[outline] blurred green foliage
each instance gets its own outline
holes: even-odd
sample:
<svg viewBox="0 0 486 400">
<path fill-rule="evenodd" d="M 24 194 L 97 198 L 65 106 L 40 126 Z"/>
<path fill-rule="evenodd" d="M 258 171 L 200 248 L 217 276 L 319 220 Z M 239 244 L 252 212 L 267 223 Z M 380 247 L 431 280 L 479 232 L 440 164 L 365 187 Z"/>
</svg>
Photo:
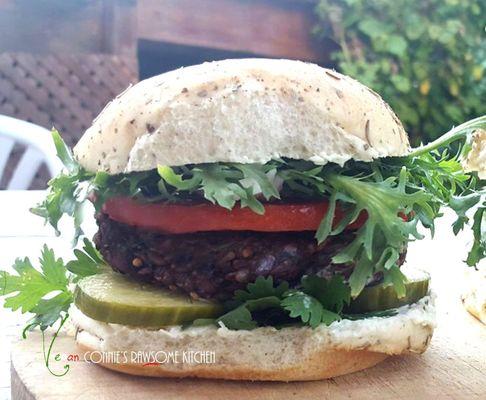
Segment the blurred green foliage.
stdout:
<svg viewBox="0 0 486 400">
<path fill-rule="evenodd" d="M 338 69 L 376 90 L 395 110 L 411 135 L 414 144 L 428 141 L 467 119 L 486 114 L 486 0 L 318 0 L 315 8 L 319 23 L 314 32 L 322 38 L 330 38 L 340 46 L 331 55 Z"/>
</svg>

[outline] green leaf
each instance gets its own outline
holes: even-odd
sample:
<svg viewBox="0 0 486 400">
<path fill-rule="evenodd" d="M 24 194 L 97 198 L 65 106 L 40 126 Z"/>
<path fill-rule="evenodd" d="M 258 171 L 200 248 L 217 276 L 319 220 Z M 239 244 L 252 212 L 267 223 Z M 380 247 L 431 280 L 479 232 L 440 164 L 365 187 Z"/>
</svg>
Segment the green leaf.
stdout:
<svg viewBox="0 0 486 400">
<path fill-rule="evenodd" d="M 58 223 L 63 215 L 67 215 L 73 218 L 75 229 L 75 243 L 79 236 L 83 233 L 81 229 L 82 217 L 82 210 L 84 203 L 87 199 L 90 192 L 90 184 L 87 182 L 96 177 L 95 174 L 85 172 L 74 159 L 70 150 L 64 142 L 57 130 L 52 130 L 52 137 L 57 153 L 57 155 L 66 167 L 66 171 L 48 181 L 49 190 L 45 199 L 30 210 L 34 214 L 43 217 L 55 230 L 58 235 Z M 101 178 L 98 175 L 98 182 Z"/>
<path fill-rule="evenodd" d="M 35 269 L 29 259 L 17 259 L 12 267 L 18 275 L 10 274 L 5 271 L 0 271 L 0 295 L 5 296 L 4 307 L 15 311 L 19 309 L 24 313 L 33 313 L 34 317 L 29 321 L 27 328 L 32 329 L 38 326 L 43 330 L 52 325 L 66 313 L 73 300 L 72 294 L 69 288 L 69 280 L 62 259 L 56 258 L 53 251 L 44 246 L 40 260 L 40 270 Z"/>
<path fill-rule="evenodd" d="M 481 208 L 480 206 L 476 211 L 473 218 L 473 226 L 472 228 L 474 236 L 474 239 L 472 247 L 467 256 L 466 263 L 470 266 L 474 266 L 478 264 L 480 260 L 486 258 L 486 215 L 486 201 Z"/>
<path fill-rule="evenodd" d="M 484 202 L 484 186 L 474 174 L 465 174 L 459 160 L 466 156 L 471 147 L 468 141 L 473 131 L 486 127 L 486 117 L 482 116 L 453 129 L 437 141 L 412 151 L 405 157 L 390 157 L 370 162 L 349 161 L 342 167 L 332 163 L 322 166 L 303 160 L 273 160 L 264 165 L 223 163 L 165 167 L 150 171 L 110 176 L 104 173 L 88 173 L 78 166 L 73 173 L 62 174 L 51 181 L 48 198 L 34 211 L 47 218 L 55 228 L 60 218 L 66 214 L 73 217 L 79 227 L 82 217 L 82 206 L 91 190 L 95 190 L 98 211 L 105 200 L 113 196 L 135 197 L 144 201 L 177 201 L 202 195 L 209 201 L 229 209 L 236 206 L 249 207 L 255 212 L 263 214 L 265 205 L 260 201 L 258 191 L 266 198 L 281 197 L 283 201 L 314 201 L 325 198 L 330 202 L 329 211 L 321 223 L 316 236 L 320 242 L 329 236 L 341 234 L 349 224 L 361 215 L 367 215 L 366 221 L 355 233 L 354 240 L 333 257 L 333 263 L 355 265 L 350 281 L 353 296 L 357 295 L 372 275 L 379 272 L 396 281 L 395 287 L 400 290 L 400 276 L 394 267 L 409 241 L 422 238 L 417 228 L 420 223 L 434 233 L 434 219 L 440 216 L 441 207 L 448 206 L 456 210 L 458 217 L 453 229 L 457 232 L 468 224 L 467 213 L 475 204 Z M 475 217 L 473 227 L 475 241 L 467 260 L 471 264 L 476 264 L 485 255 L 479 216 Z M 97 268 L 93 258 L 77 250 L 75 259 L 68 267 L 80 275 L 95 273 Z M 338 206 L 346 216 L 334 227 L 334 214 Z M 375 62 L 370 68 L 380 67 L 381 62 Z M 279 193 L 272 183 L 279 182 Z"/>
<path fill-rule="evenodd" d="M 405 285 L 406 277 L 395 264 L 391 267 L 390 267 L 384 277 L 384 283 L 392 283 L 398 298 L 403 298 L 406 294 L 406 287 Z"/>
<path fill-rule="evenodd" d="M 5 271 L 0 271 L 0 296 L 5 296 L 4 307 L 15 311 L 20 309 L 22 313 L 32 313 L 33 317 L 28 323 L 24 331 L 33 329 L 39 326 L 42 331 L 53 325 L 57 320 L 66 318 L 70 304 L 74 301 L 70 285 L 80 277 L 69 274 L 62 259 L 55 256 L 53 250 L 44 245 L 39 262 L 41 268 L 35 268 L 28 258 L 16 260 L 13 267 L 16 274 L 12 274 Z M 100 256 L 89 241 L 85 240 L 84 254 L 88 256 L 91 261 L 101 261 Z"/>
<path fill-rule="evenodd" d="M 330 311 L 323 308 L 321 318 L 321 322 L 328 326 L 332 324 L 334 322 L 339 321 L 343 318 L 338 314 Z"/>
<path fill-rule="evenodd" d="M 373 274 L 374 268 L 374 263 L 366 257 L 363 251 L 357 261 L 356 265 L 349 279 L 349 284 L 351 288 L 351 297 L 356 298 L 366 285 L 369 280 Z"/>
<path fill-rule="evenodd" d="M 383 23 L 375 19 L 365 19 L 359 22 L 358 26 L 360 30 L 371 38 L 375 38 L 386 35 L 390 31 L 390 27 Z"/>
<path fill-rule="evenodd" d="M 407 37 L 411 40 L 416 40 L 420 38 L 425 32 L 427 28 L 426 23 L 421 16 L 414 14 L 410 15 L 406 15 L 405 18 L 406 23 L 405 32 Z"/>
<path fill-rule="evenodd" d="M 405 54 L 408 46 L 406 41 L 403 37 L 395 35 L 391 35 L 387 37 L 386 42 L 386 50 L 390 53 L 399 57 L 403 57 Z"/>
<path fill-rule="evenodd" d="M 68 279 L 66 275 L 66 271 L 63 260 L 60 258 L 56 258 L 53 250 L 44 245 L 42 251 L 40 260 L 39 260 L 42 268 L 42 272 L 44 275 L 47 281 L 64 289 L 68 283 Z"/>
<path fill-rule="evenodd" d="M 2 292 L 4 295 L 13 293 L 17 294 L 5 298 L 4 307 L 12 309 L 14 311 L 20 309 L 23 313 L 31 311 L 39 302 L 45 296 L 53 292 L 62 291 L 67 291 L 67 280 L 64 269 L 57 271 L 58 265 L 58 260 L 50 257 L 50 252 L 46 252 L 45 247 L 41 262 L 42 273 L 35 269 L 27 258 L 23 260 L 17 259 L 13 266 L 18 275 L 12 275 L 2 270 L 1 282 L 3 282 Z M 45 264 L 54 261 L 53 265 Z"/>
<path fill-rule="evenodd" d="M 321 303 L 314 297 L 301 292 L 291 292 L 282 302 L 282 307 L 289 312 L 290 318 L 300 318 L 304 324 L 308 324 L 313 328 L 315 328 L 322 323 L 329 325 L 333 322 L 341 319 L 339 315 L 330 311 L 324 309 Z"/>
<path fill-rule="evenodd" d="M 397 89 L 399 92 L 406 93 L 410 91 L 411 89 L 411 84 L 409 79 L 401 75 L 394 75 L 390 77 L 390 79 L 393 84 Z"/>
<path fill-rule="evenodd" d="M 31 330 L 38 326 L 43 330 L 44 330 L 53 325 L 63 314 L 68 312 L 69 308 L 73 301 L 72 294 L 67 292 L 61 292 L 54 297 L 49 299 L 41 299 L 37 305 L 29 311 L 35 314 L 33 318 L 28 322 L 29 330 Z"/>
<path fill-rule="evenodd" d="M 457 215 L 457 219 L 453 225 L 453 231 L 456 236 L 459 231 L 463 229 L 464 225 L 468 223 L 469 219 L 466 214 L 468 210 L 475 206 L 481 199 L 481 195 L 477 193 L 473 193 L 466 196 L 451 196 L 449 206 L 455 211 Z"/>
<path fill-rule="evenodd" d="M 240 306 L 218 318 L 219 323 L 220 322 L 229 329 L 236 330 L 248 330 L 253 329 L 257 327 L 257 323 L 252 318 L 250 311 L 244 306 Z"/>
<path fill-rule="evenodd" d="M 345 282 L 341 275 L 335 275 L 329 280 L 316 276 L 306 276 L 302 278 L 302 290 L 303 292 L 316 298 L 322 305 L 325 309 L 333 311 L 339 314 L 346 303 L 348 306 L 351 298 L 350 293 L 350 287 Z"/>
<path fill-rule="evenodd" d="M 240 199 L 241 208 L 247 207 L 257 214 L 262 215 L 265 213 L 265 209 L 263 204 L 251 193 L 251 188 L 247 188 L 245 189 L 244 189 L 246 193 L 246 197 L 242 196 Z"/>
<path fill-rule="evenodd" d="M 371 312 L 360 314 L 343 314 L 342 318 L 352 320 L 358 320 L 370 318 L 375 317 L 380 317 L 380 318 L 393 316 L 398 314 L 398 311 L 395 309 L 392 309 L 388 310 Z"/>
<path fill-rule="evenodd" d="M 289 287 L 287 282 L 282 282 L 276 288 L 274 285 L 273 278 L 270 276 L 266 278 L 261 276 L 256 278 L 255 283 L 249 283 L 246 290 L 237 290 L 234 295 L 235 300 L 242 302 L 249 300 L 275 296 L 279 298 L 287 291 Z"/>
<path fill-rule="evenodd" d="M 250 312 L 261 311 L 275 308 L 279 308 L 281 304 L 281 300 L 280 297 L 274 296 L 269 296 L 265 297 L 252 299 L 246 301 L 245 306 Z"/>
<path fill-rule="evenodd" d="M 193 321 L 193 322 L 182 327 L 199 327 L 211 325 L 217 325 L 217 320 L 212 318 L 200 318 Z"/>
<path fill-rule="evenodd" d="M 233 164 L 234 167 L 242 172 L 245 179 L 254 184 L 256 184 L 255 193 L 261 192 L 264 197 L 268 200 L 272 198 L 280 198 L 279 193 L 277 189 L 267 175 L 266 169 L 263 165 L 253 164 Z M 252 187 L 255 185 L 251 185 Z"/>
<path fill-rule="evenodd" d="M 289 290 L 288 282 L 282 282 L 275 288 L 271 277 L 266 278 L 260 277 L 253 283 L 248 284 L 246 291 L 239 290 L 235 292 L 234 300 L 228 304 L 230 311 L 217 320 L 224 323 L 229 329 L 252 329 L 258 326 L 258 322 L 253 317 L 253 313 L 259 313 L 259 320 L 268 321 L 269 315 L 278 313 L 279 318 L 284 317 L 284 321 L 278 322 L 284 325 L 291 322 L 285 319 L 298 319 L 303 323 L 314 327 L 322 323 L 329 324 L 339 319 L 339 314 L 342 310 L 344 303 L 348 304 L 350 299 L 349 294 L 349 289 L 344 282 L 343 278 L 339 276 L 333 277 L 330 281 L 314 276 L 302 277 L 301 284 L 301 289 L 295 289 Z"/>
<path fill-rule="evenodd" d="M 333 192 L 329 200 L 329 204 L 328 209 L 325 216 L 322 220 L 315 235 L 316 238 L 319 244 L 324 242 L 332 232 L 333 225 L 335 214 L 337 196 L 337 192 Z"/>
<path fill-rule="evenodd" d="M 235 173 L 223 165 L 211 165 L 203 169 L 198 168 L 197 171 L 201 178 L 203 192 L 206 199 L 223 207 L 228 209 L 232 209 L 237 201 L 242 197 L 246 197 L 247 194 L 243 188 L 234 182 L 240 179 L 240 173 Z"/>
<path fill-rule="evenodd" d="M 182 176 L 175 173 L 171 167 L 159 165 L 157 168 L 157 172 L 164 181 L 170 185 L 173 186 L 179 190 L 192 190 L 198 187 L 201 180 L 200 176 L 193 176 L 190 178 L 184 180 Z"/>
<path fill-rule="evenodd" d="M 389 259 L 383 259 L 382 255 L 388 247 L 400 251 L 412 237 L 421 238 L 421 234 L 417 230 L 417 217 L 406 222 L 399 214 L 409 215 L 411 211 L 419 208 L 426 215 L 432 218 L 434 215 L 434 211 L 429 203 L 434 198 L 428 193 L 418 190 L 407 192 L 407 170 L 401 167 L 399 181 L 391 177 L 379 182 L 369 182 L 362 179 L 336 174 L 328 174 L 327 179 L 335 189 L 348 195 L 354 200 L 356 209 L 354 213 L 365 211 L 368 216 L 365 224 L 357 231 L 355 240 L 340 253 L 333 258 L 333 262 L 338 263 L 354 262 L 356 266 L 350 278 L 351 293 L 353 297 L 357 296 L 373 273 L 382 270 Z M 393 253 L 389 253 L 390 258 Z"/>
<path fill-rule="evenodd" d="M 99 273 L 103 270 L 106 264 L 101 255 L 89 240 L 85 238 L 84 243 L 83 251 L 76 249 L 74 251 L 75 259 L 70 261 L 66 265 L 66 269 L 76 275 L 74 282 L 82 278 Z"/>
<path fill-rule="evenodd" d="M 109 182 L 110 176 L 109 174 L 103 171 L 98 171 L 94 176 L 93 180 L 93 185 L 96 187 L 102 187 L 106 186 Z"/>
<path fill-rule="evenodd" d="M 59 133 L 56 129 L 52 129 L 51 134 L 56 150 L 57 156 L 62 162 L 66 168 L 70 173 L 76 173 L 79 168 L 78 163 L 74 159 L 70 149 L 69 148 L 62 139 Z"/>
</svg>

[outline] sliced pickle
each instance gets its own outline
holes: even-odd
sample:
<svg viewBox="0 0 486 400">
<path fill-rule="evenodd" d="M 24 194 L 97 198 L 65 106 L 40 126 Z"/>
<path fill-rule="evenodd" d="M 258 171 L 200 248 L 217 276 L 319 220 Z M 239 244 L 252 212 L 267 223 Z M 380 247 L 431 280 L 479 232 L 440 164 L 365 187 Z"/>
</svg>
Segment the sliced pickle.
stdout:
<svg viewBox="0 0 486 400">
<path fill-rule="evenodd" d="M 98 321 L 127 325 L 154 328 L 160 328 L 166 326 L 184 324 L 202 318 L 214 318 L 222 314 L 223 308 L 220 304 L 202 300 L 194 300 L 186 296 L 176 294 L 152 285 L 134 282 L 117 273 L 108 273 L 95 275 L 85 278 L 78 282 L 74 296 L 75 305 L 86 315 Z"/>
<path fill-rule="evenodd" d="M 346 313 L 363 313 L 381 311 L 396 308 L 407 304 L 411 304 L 416 302 L 427 294 L 429 286 L 429 282 L 430 278 L 428 274 L 422 271 L 414 271 L 413 275 L 407 274 L 407 282 L 405 282 L 406 292 L 405 296 L 401 298 L 398 297 L 392 284 L 386 284 L 384 283 L 364 288 L 362 292 L 354 299 L 352 299 L 349 306 L 345 310 Z"/>
</svg>

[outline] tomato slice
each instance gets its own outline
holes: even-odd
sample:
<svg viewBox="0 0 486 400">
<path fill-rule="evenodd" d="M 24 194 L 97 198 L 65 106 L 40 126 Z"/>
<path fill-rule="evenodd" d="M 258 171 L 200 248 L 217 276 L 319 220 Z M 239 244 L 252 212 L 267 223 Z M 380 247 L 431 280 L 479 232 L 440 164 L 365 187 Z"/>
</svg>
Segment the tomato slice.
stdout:
<svg viewBox="0 0 486 400">
<path fill-rule="evenodd" d="M 159 203 L 141 203 L 126 197 L 118 197 L 107 200 L 102 209 L 112 219 L 127 224 L 163 232 L 177 234 L 207 231 L 241 231 L 245 230 L 267 232 L 316 231 L 328 208 L 328 203 L 323 201 L 318 203 L 303 203 L 285 204 L 275 203 L 265 204 L 265 215 L 258 215 L 250 209 L 236 207 L 231 210 L 212 204 L 202 204 L 190 205 Z M 363 225 L 367 215 L 363 212 L 355 222 L 347 227 L 347 229 L 356 229 Z M 337 207 L 334 224 L 338 223 L 344 215 L 343 211 Z"/>
</svg>

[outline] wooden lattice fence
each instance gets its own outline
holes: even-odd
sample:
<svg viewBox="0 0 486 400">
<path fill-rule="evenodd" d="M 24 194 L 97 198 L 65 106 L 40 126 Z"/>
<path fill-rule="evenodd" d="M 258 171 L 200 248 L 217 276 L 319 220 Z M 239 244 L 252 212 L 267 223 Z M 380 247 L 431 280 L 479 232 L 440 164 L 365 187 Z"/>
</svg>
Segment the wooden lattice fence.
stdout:
<svg viewBox="0 0 486 400">
<path fill-rule="evenodd" d="M 106 104 L 110 100 L 125 89 L 129 84 L 137 82 L 138 72 L 135 58 L 123 58 L 119 56 L 101 54 L 43 55 L 16 53 L 2 53 L 0 57 L 0 113 L 40 125 L 49 129 L 55 127 L 60 131 L 68 144 L 73 145 Z M 4 178 L 0 177 L 0 190 L 11 173 L 22 149 L 15 149 L 10 160 Z M 45 187 L 45 173 L 41 170 L 32 187 Z"/>
</svg>

